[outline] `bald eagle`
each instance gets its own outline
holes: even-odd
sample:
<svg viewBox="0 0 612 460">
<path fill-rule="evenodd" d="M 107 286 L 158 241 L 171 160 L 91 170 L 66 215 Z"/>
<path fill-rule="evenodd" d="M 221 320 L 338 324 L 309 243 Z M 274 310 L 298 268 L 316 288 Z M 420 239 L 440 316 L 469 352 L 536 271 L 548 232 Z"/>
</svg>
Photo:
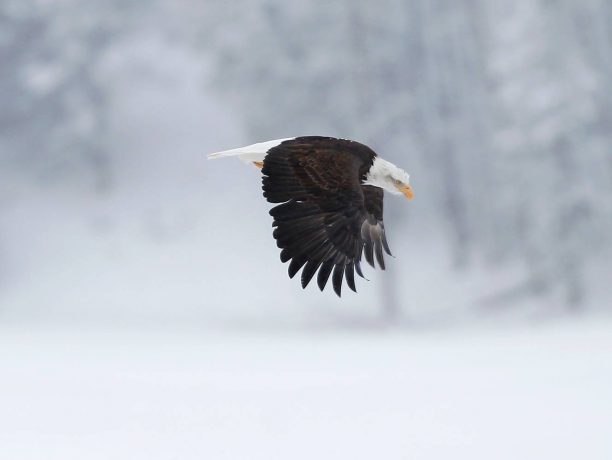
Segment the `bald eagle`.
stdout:
<svg viewBox="0 0 612 460">
<path fill-rule="evenodd" d="M 330 137 L 305 136 L 258 143 L 244 147 L 210 154 L 208 159 L 214 159 L 234 156 L 261 169 L 263 176 L 263 194 L 267 201 L 278 205 L 271 209 L 274 230 L 273 235 L 281 251 L 280 258 L 283 263 L 290 261 L 288 272 L 291 279 L 302 267 L 301 284 L 304 289 L 318 271 L 317 282 L 322 292 L 331 274 L 334 292 L 340 297 L 344 277 L 349 288 L 356 292 L 354 272 L 363 277 L 360 263 L 363 253 L 367 262 L 375 268 L 375 259 L 380 269 L 385 270 L 383 250 L 390 255 L 383 220 L 383 194 L 385 190 L 393 194 L 403 194 L 409 199 L 414 198 L 406 171 L 379 157 L 372 149 L 358 142 Z"/>
</svg>

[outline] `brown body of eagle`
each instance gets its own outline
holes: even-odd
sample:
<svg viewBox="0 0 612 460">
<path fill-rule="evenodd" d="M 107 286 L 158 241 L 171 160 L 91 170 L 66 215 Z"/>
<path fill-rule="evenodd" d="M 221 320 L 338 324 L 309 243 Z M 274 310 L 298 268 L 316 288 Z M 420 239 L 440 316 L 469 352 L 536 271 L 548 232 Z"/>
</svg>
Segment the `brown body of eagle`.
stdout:
<svg viewBox="0 0 612 460">
<path fill-rule="evenodd" d="M 317 284 L 323 291 L 331 274 L 334 291 L 340 296 L 344 277 L 350 289 L 356 292 L 354 272 L 363 277 L 360 262 L 363 253 L 367 262 L 374 267 L 376 261 L 381 269 L 385 269 L 383 250 L 391 255 L 387 242 L 383 221 L 383 189 L 363 183 L 376 155 L 369 147 L 353 141 L 311 136 L 286 141 L 269 150 L 263 161 L 263 195 L 270 203 L 281 203 L 270 211 L 275 229 L 273 235 L 281 252 L 281 261 L 289 263 L 289 276 L 293 278 L 302 267 L 301 281 L 302 287 L 306 287 L 317 272 Z"/>
</svg>

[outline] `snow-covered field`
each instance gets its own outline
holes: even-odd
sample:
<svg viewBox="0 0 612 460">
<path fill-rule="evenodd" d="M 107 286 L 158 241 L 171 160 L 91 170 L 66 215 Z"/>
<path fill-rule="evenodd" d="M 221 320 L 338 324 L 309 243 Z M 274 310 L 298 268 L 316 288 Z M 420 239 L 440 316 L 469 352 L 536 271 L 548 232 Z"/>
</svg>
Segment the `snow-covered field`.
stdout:
<svg viewBox="0 0 612 460">
<path fill-rule="evenodd" d="M 5 325 L 0 327 L 0 457 L 13 460 L 126 459 L 427 459 L 612 459 L 612 319 L 571 319 L 535 327 L 492 331 L 473 328 L 449 331 L 424 331 L 347 328 L 333 331 L 302 330 L 283 333 L 241 329 L 202 332 L 194 328 L 89 328 L 82 325 Z"/>
</svg>

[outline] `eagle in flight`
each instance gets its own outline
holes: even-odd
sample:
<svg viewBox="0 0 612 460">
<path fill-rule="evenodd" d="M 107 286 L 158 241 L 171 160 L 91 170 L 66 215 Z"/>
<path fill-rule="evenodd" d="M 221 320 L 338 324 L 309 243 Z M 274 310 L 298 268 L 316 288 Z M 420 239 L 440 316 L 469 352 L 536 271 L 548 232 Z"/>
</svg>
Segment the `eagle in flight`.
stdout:
<svg viewBox="0 0 612 460">
<path fill-rule="evenodd" d="M 409 199 L 414 198 L 406 171 L 379 157 L 372 149 L 358 142 L 330 137 L 305 136 L 258 143 L 244 147 L 210 154 L 209 159 L 236 157 L 261 169 L 263 176 L 263 194 L 267 201 L 278 205 L 270 210 L 274 229 L 273 235 L 281 251 L 280 258 L 283 263 L 290 261 L 288 272 L 291 279 L 302 267 L 301 284 L 304 289 L 318 271 L 317 282 L 320 289 L 324 289 L 331 274 L 334 292 L 340 297 L 344 278 L 350 289 L 356 292 L 354 272 L 363 277 L 360 262 L 363 254 L 367 262 L 375 268 L 375 260 L 381 269 L 386 269 L 382 250 L 391 255 L 385 234 L 383 219 L 383 195 L 385 190 L 393 194 L 402 194 Z"/>
</svg>

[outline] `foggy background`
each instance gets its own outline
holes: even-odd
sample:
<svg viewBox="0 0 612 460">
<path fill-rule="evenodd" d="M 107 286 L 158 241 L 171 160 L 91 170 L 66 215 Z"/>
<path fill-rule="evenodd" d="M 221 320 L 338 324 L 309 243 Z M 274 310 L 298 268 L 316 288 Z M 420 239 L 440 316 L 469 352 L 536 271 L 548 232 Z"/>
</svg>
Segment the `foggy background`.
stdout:
<svg viewBox="0 0 612 460">
<path fill-rule="evenodd" d="M 14 458 L 469 458 L 611 458 L 612 445 L 605 427 L 612 426 L 612 289 L 612 5 L 604 0 L 337 0 L 138 1 L 0 0 L 0 404 L 0 447 Z M 346 290 L 342 298 L 289 279 L 272 236 L 270 205 L 262 198 L 260 172 L 233 159 L 208 163 L 206 154 L 266 140 L 303 135 L 326 135 L 359 140 L 410 173 L 416 200 L 385 197 L 385 221 L 393 258 L 384 274 L 365 267 L 367 280 L 357 279 L 358 295 Z"/>
</svg>

